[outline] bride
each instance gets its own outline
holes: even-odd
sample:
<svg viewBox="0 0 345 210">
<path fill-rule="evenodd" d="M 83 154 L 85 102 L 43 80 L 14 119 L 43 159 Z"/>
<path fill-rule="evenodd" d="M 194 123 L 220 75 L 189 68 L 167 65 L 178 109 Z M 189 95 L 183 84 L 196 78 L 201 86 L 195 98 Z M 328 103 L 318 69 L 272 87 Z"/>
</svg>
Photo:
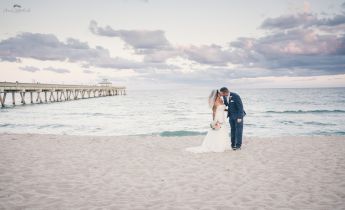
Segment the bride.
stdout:
<svg viewBox="0 0 345 210">
<path fill-rule="evenodd" d="M 214 89 L 209 96 L 209 105 L 213 112 L 213 120 L 211 124 L 211 127 L 203 141 L 202 145 L 195 147 L 186 148 L 187 151 L 195 153 L 214 152 L 223 152 L 230 149 L 230 145 L 229 132 L 225 124 L 225 110 L 226 106 L 224 104 L 219 91 Z"/>
</svg>

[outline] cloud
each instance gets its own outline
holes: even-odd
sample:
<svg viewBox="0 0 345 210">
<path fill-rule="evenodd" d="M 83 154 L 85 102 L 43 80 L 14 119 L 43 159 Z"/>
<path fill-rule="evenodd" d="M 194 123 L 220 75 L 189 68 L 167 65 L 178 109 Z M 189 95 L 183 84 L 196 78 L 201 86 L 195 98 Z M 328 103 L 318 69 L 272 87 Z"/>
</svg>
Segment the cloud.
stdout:
<svg viewBox="0 0 345 210">
<path fill-rule="evenodd" d="M 264 20 L 260 27 L 259 28 L 272 30 L 273 29 L 290 29 L 300 27 L 305 28 L 322 26 L 331 27 L 343 25 L 345 24 L 345 15 L 344 13 L 335 15 L 332 17 L 319 18 L 317 14 L 307 13 L 300 13 L 296 14 L 292 14 L 284 15 L 274 18 L 268 18 Z"/>
<path fill-rule="evenodd" d="M 60 68 L 46 67 L 48 68 L 44 68 L 43 70 L 50 71 L 61 74 L 68 73 L 72 72 L 71 71 L 67 69 Z"/>
<path fill-rule="evenodd" d="M 220 86 L 228 84 L 231 84 L 231 81 L 241 78 L 251 78 L 271 76 L 274 74 L 278 74 L 271 70 L 265 69 L 254 68 L 246 69 L 236 69 L 225 67 L 210 67 L 203 69 L 193 69 L 189 72 L 174 71 L 155 73 L 147 74 L 139 76 L 142 80 L 148 80 L 154 83 L 159 82 L 163 84 L 190 84 L 188 85 L 195 84 L 199 85 L 202 84 L 203 86 L 208 85 L 216 85 Z"/>
<path fill-rule="evenodd" d="M 83 70 L 83 73 L 89 74 L 93 74 L 94 72 L 90 70 Z"/>
<path fill-rule="evenodd" d="M 297 27 L 302 26 L 306 26 L 314 24 L 317 22 L 317 18 L 315 15 L 308 13 L 300 13 L 302 14 L 297 14 L 295 15 L 291 14 L 287 15 L 283 15 L 275 18 L 268 18 L 264 20 L 260 27 L 264 29 L 288 29 Z"/>
<path fill-rule="evenodd" d="M 228 48 L 217 45 L 207 45 L 186 47 L 184 50 L 185 57 L 190 60 L 194 61 L 198 63 L 218 67 L 224 66 L 231 70 L 230 65 L 235 64 L 238 71 L 245 69 L 252 75 L 248 70 L 251 68 L 260 68 L 256 75 L 265 74 L 262 69 L 268 69 L 272 70 L 281 69 L 280 75 L 304 75 L 306 71 L 299 69 L 309 69 L 309 74 L 334 74 L 345 73 L 344 63 L 345 65 L 345 37 L 341 36 L 326 34 L 327 35 L 319 34 L 313 29 L 292 29 L 287 31 L 276 31 L 260 38 L 250 38 L 242 37 L 230 43 Z M 274 72 L 270 71 L 270 74 L 274 75 Z M 245 76 L 245 74 L 240 75 Z"/>
<path fill-rule="evenodd" d="M 19 57 L 28 57 L 37 59 L 42 60 L 63 60 L 67 59 L 65 52 L 71 49 L 69 46 L 62 43 L 58 41 L 58 40 L 54 35 L 50 34 L 41 34 L 23 33 L 13 37 L 9 38 L 0 42 L 0 47 L 1 57 L 6 56 L 15 59 Z"/>
<path fill-rule="evenodd" d="M 323 26 L 321 25 L 330 26 L 336 26 L 345 24 L 345 14 L 339 14 L 331 18 L 327 18 L 319 19 L 316 24 L 316 25 Z"/>
<path fill-rule="evenodd" d="M 108 52 L 104 49 L 100 48 L 93 49 L 88 47 L 87 43 L 83 43 L 75 39 L 68 39 L 66 43 L 59 41 L 55 35 L 51 34 L 45 34 L 24 32 L 26 33 L 17 34 L 19 35 L 0 41 L 0 47 L 1 57 L 9 57 L 15 59 L 22 57 L 25 58 L 31 58 L 40 60 L 73 61 L 77 61 L 86 60 L 90 58 L 105 56 Z"/>
<path fill-rule="evenodd" d="M 213 44 L 214 45 L 193 46 L 188 47 L 184 48 L 184 52 L 187 58 L 202 64 L 216 65 L 223 66 L 227 65 L 228 62 L 230 62 L 231 53 L 228 51 L 224 50 L 221 46 Z"/>
<path fill-rule="evenodd" d="M 89 28 L 92 33 L 96 35 L 111 37 L 118 37 L 124 41 L 127 44 L 137 49 L 157 49 L 169 48 L 170 44 L 166 38 L 164 31 L 160 30 L 115 30 L 109 26 L 103 27 L 99 27 L 97 21 L 91 20 L 89 26 Z"/>
<path fill-rule="evenodd" d="M 255 39 L 249 38 L 239 38 L 237 41 L 233 42 L 232 41 L 228 47 L 223 47 L 214 44 L 210 45 L 195 46 L 185 47 L 183 51 L 183 55 L 190 60 L 203 64 L 215 66 L 227 66 L 230 64 L 236 64 L 245 65 L 255 61 L 254 54 L 249 48 L 251 48 Z"/>
<path fill-rule="evenodd" d="M 261 53 L 270 58 L 277 56 L 288 55 L 320 55 L 318 54 L 326 55 L 337 54 L 343 47 L 343 37 L 339 37 L 335 35 L 328 34 L 326 35 L 318 33 L 315 29 L 294 29 L 289 31 L 277 32 L 258 39 L 254 43 L 251 49 L 253 49 L 260 53 Z"/>
<path fill-rule="evenodd" d="M 62 68 L 46 67 L 47 68 L 43 68 L 42 70 L 50 71 L 61 74 L 68 73 L 72 72 L 71 71 L 67 69 Z M 19 69 L 24 71 L 33 72 L 41 71 L 41 69 L 40 68 L 32 66 L 25 66 L 23 67 L 19 67 Z"/>
<path fill-rule="evenodd" d="M 36 67 L 32 66 L 26 66 L 18 68 L 24 71 L 33 72 L 40 71 L 40 69 Z"/>
<path fill-rule="evenodd" d="M 247 39 L 238 40 L 230 44 L 233 48 L 231 53 L 242 52 L 242 68 L 254 67 L 258 67 L 277 71 L 281 71 L 282 75 L 295 76 L 319 75 L 332 74 L 341 74 L 345 73 L 345 45 L 344 36 L 340 37 L 336 35 L 326 35 L 318 34 L 314 29 L 298 29 L 285 32 L 277 32 L 254 40 L 250 39 L 250 45 Z M 274 71 L 270 73 L 274 76 Z"/>
<path fill-rule="evenodd" d="M 119 38 L 134 49 L 134 52 L 139 55 L 144 55 L 144 62 L 160 63 L 164 62 L 168 59 L 178 56 L 180 52 L 172 46 L 165 36 L 165 32 L 161 30 L 116 30 L 109 26 L 99 27 L 96 21 L 92 20 L 89 25 L 89 29 L 93 34 L 101 36 L 110 37 L 115 37 Z"/>
<path fill-rule="evenodd" d="M 89 66 L 94 66 L 103 68 L 126 69 L 160 68 L 171 68 L 171 65 L 158 64 L 149 62 L 139 62 L 121 58 L 119 57 L 111 57 L 109 52 L 110 51 L 102 47 L 98 46 L 94 48 L 90 48 L 87 42 L 82 42 L 76 39 L 70 38 L 63 42 L 57 39 L 56 35 L 50 34 L 45 34 L 25 32 L 1 41 L 0 44 L 0 60 L 3 61 L 18 62 L 22 58 L 31 58 L 44 61 L 48 60 L 55 61 L 78 62 L 83 63 L 80 65 Z"/>
</svg>

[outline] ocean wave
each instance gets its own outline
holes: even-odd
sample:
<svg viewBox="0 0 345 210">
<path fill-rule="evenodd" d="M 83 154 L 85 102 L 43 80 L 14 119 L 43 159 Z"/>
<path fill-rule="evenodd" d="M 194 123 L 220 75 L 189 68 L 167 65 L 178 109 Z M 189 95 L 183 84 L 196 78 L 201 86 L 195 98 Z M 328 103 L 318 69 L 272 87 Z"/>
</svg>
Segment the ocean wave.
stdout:
<svg viewBox="0 0 345 210">
<path fill-rule="evenodd" d="M 315 113 L 345 113 L 345 110 L 287 110 L 283 111 L 266 111 L 266 113 L 281 114 L 298 114 Z"/>
<path fill-rule="evenodd" d="M 295 121 L 285 120 L 287 121 L 283 120 L 285 121 L 278 121 L 281 123 L 285 125 L 297 125 L 302 126 L 303 124 L 305 125 L 309 125 L 324 126 L 333 126 L 337 124 L 329 123 L 325 123 L 314 121 L 309 121 L 305 122 Z"/>
<path fill-rule="evenodd" d="M 0 128 L 4 127 L 11 128 L 16 128 L 20 127 L 21 128 L 33 127 L 37 126 L 35 124 L 25 123 L 0 123 Z"/>
<path fill-rule="evenodd" d="M 206 132 L 190 131 L 185 131 L 181 130 L 179 131 L 166 131 L 159 133 L 159 136 L 166 137 L 177 137 L 188 136 L 192 136 L 205 135 L 206 133 Z"/>
<path fill-rule="evenodd" d="M 345 135 L 345 131 L 317 131 L 319 132 L 308 133 L 308 135 L 325 136 L 343 136 Z"/>
<path fill-rule="evenodd" d="M 61 124 L 45 124 L 47 125 L 42 125 L 36 127 L 39 129 L 52 128 L 56 128 L 69 127 L 67 125 Z"/>
<path fill-rule="evenodd" d="M 68 113 L 65 115 L 81 116 L 87 116 L 94 117 L 92 116 L 100 117 L 98 116 L 105 117 L 112 117 L 116 115 L 109 113 L 93 112 L 95 113 L 89 112 L 79 112 L 81 113 L 76 112 L 74 113 Z M 121 115 L 117 115 L 115 116 L 119 116 Z"/>
<path fill-rule="evenodd" d="M 330 123 L 326 123 L 311 121 L 307 122 L 304 122 L 304 124 L 311 125 L 328 126 L 333 126 L 337 124 Z"/>
<path fill-rule="evenodd" d="M 291 124 L 295 124 L 296 122 L 295 121 L 291 121 L 287 120 L 288 121 L 283 120 L 285 121 L 281 121 L 279 122 L 286 125 Z"/>
<path fill-rule="evenodd" d="M 0 127 L 9 127 L 14 125 L 15 124 L 3 123 L 5 124 L 0 124 Z"/>
</svg>

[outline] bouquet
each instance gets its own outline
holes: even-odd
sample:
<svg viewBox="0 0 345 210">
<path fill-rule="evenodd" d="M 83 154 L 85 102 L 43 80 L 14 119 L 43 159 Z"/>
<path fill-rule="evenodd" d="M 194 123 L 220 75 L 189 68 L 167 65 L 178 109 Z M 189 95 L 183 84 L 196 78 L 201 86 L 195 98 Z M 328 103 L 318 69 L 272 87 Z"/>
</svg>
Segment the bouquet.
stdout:
<svg viewBox="0 0 345 210">
<path fill-rule="evenodd" d="M 210 125 L 210 127 L 214 130 L 219 130 L 221 127 L 221 123 L 217 121 L 216 122 L 212 122 Z"/>
</svg>

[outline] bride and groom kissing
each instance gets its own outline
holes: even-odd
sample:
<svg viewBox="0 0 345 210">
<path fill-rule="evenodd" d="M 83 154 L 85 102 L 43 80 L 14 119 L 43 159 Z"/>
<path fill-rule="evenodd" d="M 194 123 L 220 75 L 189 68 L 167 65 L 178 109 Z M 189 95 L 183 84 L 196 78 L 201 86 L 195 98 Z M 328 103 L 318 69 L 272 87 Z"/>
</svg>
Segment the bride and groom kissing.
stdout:
<svg viewBox="0 0 345 210">
<path fill-rule="evenodd" d="M 243 108 L 243 104 L 241 99 L 239 95 L 235 93 L 229 91 L 227 87 L 223 87 L 219 90 L 213 90 L 209 97 L 209 106 L 212 110 L 212 121 L 210 125 L 210 128 L 201 145 L 196 147 L 191 147 L 186 149 L 187 151 L 195 153 L 214 152 L 223 152 L 230 149 L 236 150 L 240 150 L 242 145 L 243 122 L 243 118 L 246 114 Z M 227 113 L 231 129 L 230 136 L 229 140 L 229 132 L 225 124 L 226 119 L 224 114 Z M 230 138 L 231 140 L 231 148 L 230 147 Z"/>
</svg>

